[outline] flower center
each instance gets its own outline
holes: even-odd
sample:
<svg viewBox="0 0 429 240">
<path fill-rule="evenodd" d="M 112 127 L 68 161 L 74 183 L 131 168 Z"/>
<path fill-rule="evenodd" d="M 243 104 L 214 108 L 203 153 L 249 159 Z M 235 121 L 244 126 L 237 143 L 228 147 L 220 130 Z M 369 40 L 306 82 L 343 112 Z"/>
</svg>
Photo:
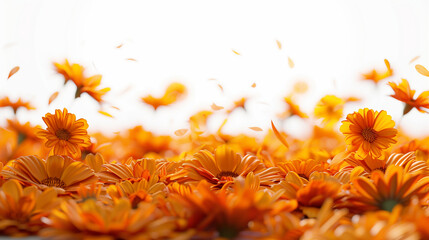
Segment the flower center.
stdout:
<svg viewBox="0 0 429 240">
<path fill-rule="evenodd" d="M 238 176 L 238 174 L 234 172 L 228 171 L 223 171 L 219 173 L 216 177 L 219 179 L 221 179 L 225 177 L 230 177 L 234 178 Z"/>
<path fill-rule="evenodd" d="M 49 177 L 45 179 L 41 182 L 41 183 L 50 187 L 54 187 L 65 188 L 66 186 L 64 182 L 60 179 L 56 177 Z"/>
<path fill-rule="evenodd" d="M 363 136 L 364 140 L 371 143 L 375 141 L 377 139 L 377 135 L 375 131 L 371 128 L 366 128 L 362 130 L 361 135 Z"/>
<path fill-rule="evenodd" d="M 70 139 L 71 137 L 71 136 L 70 132 L 64 129 L 60 129 L 56 131 L 55 134 L 58 138 L 62 140 L 66 140 L 66 141 Z"/>
<path fill-rule="evenodd" d="M 399 204 L 399 202 L 393 199 L 388 199 L 384 200 L 380 205 L 380 208 L 383 210 L 387 211 L 392 212 L 393 208 L 398 204 Z"/>
</svg>

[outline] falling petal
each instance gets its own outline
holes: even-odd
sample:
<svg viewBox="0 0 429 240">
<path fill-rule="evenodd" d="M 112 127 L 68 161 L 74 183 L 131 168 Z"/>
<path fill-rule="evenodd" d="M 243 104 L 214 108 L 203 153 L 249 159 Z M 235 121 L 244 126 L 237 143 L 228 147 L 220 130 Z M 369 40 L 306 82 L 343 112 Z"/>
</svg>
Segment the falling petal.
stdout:
<svg viewBox="0 0 429 240">
<path fill-rule="evenodd" d="M 119 44 L 121 45 L 116 46 L 116 48 L 121 48 L 123 45 L 123 43 Z"/>
<path fill-rule="evenodd" d="M 410 64 L 419 59 L 420 57 L 421 56 L 418 56 L 414 57 L 414 58 L 410 60 L 409 64 Z"/>
<path fill-rule="evenodd" d="M 177 130 L 173 133 L 177 136 L 181 136 L 185 135 L 188 131 L 188 129 L 180 129 L 178 130 Z"/>
<path fill-rule="evenodd" d="M 48 103 L 49 105 L 58 97 L 59 93 L 58 91 L 54 92 L 49 98 L 49 102 Z"/>
<path fill-rule="evenodd" d="M 294 68 L 295 65 L 293 61 L 289 56 L 288 59 L 288 64 L 290 68 Z"/>
<path fill-rule="evenodd" d="M 256 83 L 254 83 L 250 86 L 253 88 L 257 87 L 256 86 Z"/>
<path fill-rule="evenodd" d="M 224 109 L 224 107 L 216 105 L 214 102 L 211 106 L 212 110 L 216 111 Z"/>
<path fill-rule="evenodd" d="M 234 50 L 231 51 L 237 55 L 241 55 L 241 54 Z"/>
<path fill-rule="evenodd" d="M 248 128 L 254 131 L 263 131 L 261 128 L 257 127 L 250 127 Z"/>
<path fill-rule="evenodd" d="M 390 62 L 386 59 L 384 59 L 385 64 L 388 70 L 389 69 L 390 70 L 391 69 Z"/>
<path fill-rule="evenodd" d="M 136 59 L 132 58 L 128 58 L 125 60 L 134 61 L 138 61 Z"/>
<path fill-rule="evenodd" d="M 429 77 L 429 72 L 424 66 L 417 64 L 415 67 L 418 72 L 422 75 L 428 77 Z"/>
<path fill-rule="evenodd" d="M 108 117 L 112 118 L 114 117 L 110 114 L 104 111 L 99 110 L 98 112 L 103 115 Z"/>
<path fill-rule="evenodd" d="M 223 93 L 224 90 L 222 86 L 223 85 L 218 84 L 218 86 L 221 90 Z"/>
<path fill-rule="evenodd" d="M 117 110 L 119 110 L 121 109 L 115 106 L 110 106 L 113 108 Z"/>
<path fill-rule="evenodd" d="M 19 66 L 15 66 L 17 67 L 12 68 L 9 73 L 8 78 L 8 79 L 19 71 L 20 67 Z"/>
<path fill-rule="evenodd" d="M 273 123 L 273 121 L 271 121 L 271 125 L 274 133 L 276 136 L 280 141 L 281 142 L 282 142 L 285 147 L 289 148 L 289 146 L 286 140 L 282 134 L 278 131 Z"/>
<path fill-rule="evenodd" d="M 276 40 L 277 45 L 280 51 L 282 49 L 282 45 L 280 41 L 278 40 Z"/>
<path fill-rule="evenodd" d="M 214 78 L 210 78 L 207 80 L 212 80 L 216 81 L 218 79 Z"/>
</svg>

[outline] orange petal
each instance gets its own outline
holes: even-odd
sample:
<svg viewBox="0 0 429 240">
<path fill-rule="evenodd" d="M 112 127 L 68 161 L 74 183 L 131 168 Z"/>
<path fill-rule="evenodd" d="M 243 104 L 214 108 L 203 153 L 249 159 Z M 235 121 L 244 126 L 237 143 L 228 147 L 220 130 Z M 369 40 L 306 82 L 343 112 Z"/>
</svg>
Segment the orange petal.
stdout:
<svg viewBox="0 0 429 240">
<path fill-rule="evenodd" d="M 23 190 L 22 187 L 17 180 L 10 180 L 6 182 L 2 185 L 2 187 L 3 191 L 9 195 L 10 195 L 17 203 L 23 194 Z"/>
<path fill-rule="evenodd" d="M 64 158 L 63 158 L 60 156 L 49 156 L 47 160 L 47 173 L 49 177 L 53 177 L 60 178 L 63 171 L 64 165 Z"/>
<path fill-rule="evenodd" d="M 289 148 L 289 146 L 285 138 L 280 133 L 276 128 L 272 121 L 271 120 L 271 125 L 274 133 L 276 136 L 282 143 L 286 148 Z"/>
<path fill-rule="evenodd" d="M 19 66 L 15 66 L 17 67 L 12 68 L 9 73 L 8 78 L 8 79 L 19 71 L 20 67 Z"/>
<path fill-rule="evenodd" d="M 173 133 L 177 136 L 181 136 L 185 135 L 188 131 L 188 129 L 180 129 L 178 130 L 177 130 Z"/>
<path fill-rule="evenodd" d="M 54 92 L 49 98 L 49 102 L 48 103 L 49 105 L 58 97 L 59 93 L 58 91 Z"/>
<path fill-rule="evenodd" d="M 428 77 L 429 77 L 429 72 L 424 66 L 417 64 L 415 67 L 418 72 L 422 75 Z"/>
<path fill-rule="evenodd" d="M 216 111 L 224 109 L 224 107 L 216 105 L 214 102 L 211 106 L 212 110 Z"/>
<path fill-rule="evenodd" d="M 248 128 L 254 131 L 263 131 L 261 128 L 257 127 L 250 127 Z"/>
</svg>

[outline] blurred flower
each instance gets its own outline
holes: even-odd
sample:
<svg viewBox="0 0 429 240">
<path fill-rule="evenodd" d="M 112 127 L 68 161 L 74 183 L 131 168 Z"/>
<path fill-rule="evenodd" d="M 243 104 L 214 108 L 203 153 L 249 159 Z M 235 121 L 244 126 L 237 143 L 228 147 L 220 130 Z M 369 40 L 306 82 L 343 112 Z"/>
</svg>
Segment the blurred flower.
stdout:
<svg viewBox="0 0 429 240">
<path fill-rule="evenodd" d="M 372 81 L 376 84 L 382 80 L 389 77 L 393 75 L 393 69 L 391 69 L 390 64 L 387 60 L 387 59 L 384 60 L 387 70 L 383 72 L 378 71 L 375 69 L 374 69 L 368 73 L 362 74 L 363 79 Z"/>
<path fill-rule="evenodd" d="M 49 217 L 44 219 L 48 226 L 48 228 L 43 229 L 39 235 L 51 239 L 125 239 L 163 239 L 168 238 L 175 226 L 174 220 L 170 217 L 163 217 L 158 209 L 153 205 L 148 203 L 142 204 L 136 209 L 132 209 L 130 202 L 126 199 L 121 199 L 115 202 L 113 206 L 105 206 L 91 199 L 81 203 L 77 203 L 73 200 L 63 201 L 59 209 L 54 210 Z"/>
<path fill-rule="evenodd" d="M 36 234 L 45 225 L 41 222 L 41 218 L 48 215 L 51 210 L 56 207 L 59 203 L 56 192 L 50 188 L 42 192 L 33 186 L 27 187 L 23 189 L 17 180 L 9 180 L 3 184 L 0 190 L 0 235 L 10 235 L 15 237 L 19 237 Z"/>
<path fill-rule="evenodd" d="M 415 90 L 411 90 L 410 86 L 407 80 L 402 78 L 402 82 L 398 85 L 394 82 L 390 82 L 388 83 L 393 90 L 394 94 L 390 96 L 400 101 L 405 103 L 405 106 L 403 111 L 403 115 L 407 114 L 410 111 L 414 108 L 423 113 L 428 113 L 429 105 L 429 91 L 425 91 L 420 94 L 415 100 L 414 98 Z"/>
<path fill-rule="evenodd" d="M 353 210 L 361 212 L 366 211 L 381 210 L 392 211 L 395 206 L 399 204 L 408 204 L 413 196 L 417 196 L 419 199 L 423 199 L 428 193 L 426 189 L 429 185 L 429 176 L 425 177 L 418 173 L 406 173 L 402 167 L 392 165 L 387 168 L 385 173 L 378 171 L 371 172 L 371 178 L 361 177 L 358 178 L 353 181 L 353 186 L 351 189 L 351 195 L 345 200 L 348 207 Z"/>
<path fill-rule="evenodd" d="M 186 92 L 186 88 L 183 84 L 179 83 L 171 83 L 167 88 L 163 96 L 160 98 L 153 97 L 152 95 L 149 95 L 141 98 L 143 102 L 147 104 L 152 106 L 156 111 L 158 107 L 162 106 L 166 106 L 170 105 L 174 103 L 185 96 Z"/>
<path fill-rule="evenodd" d="M 24 101 L 20 98 L 16 101 L 14 102 L 9 99 L 7 96 L 0 99 L 0 108 L 4 107 L 8 107 L 12 108 L 15 116 L 19 108 L 24 108 L 28 110 L 32 110 L 37 109 L 28 102 Z"/>
<path fill-rule="evenodd" d="M 317 104 L 314 110 L 314 114 L 316 118 L 321 118 L 324 120 L 321 122 L 329 127 L 332 127 L 341 119 L 343 114 L 344 100 L 333 95 L 327 95 L 321 99 Z"/>
</svg>

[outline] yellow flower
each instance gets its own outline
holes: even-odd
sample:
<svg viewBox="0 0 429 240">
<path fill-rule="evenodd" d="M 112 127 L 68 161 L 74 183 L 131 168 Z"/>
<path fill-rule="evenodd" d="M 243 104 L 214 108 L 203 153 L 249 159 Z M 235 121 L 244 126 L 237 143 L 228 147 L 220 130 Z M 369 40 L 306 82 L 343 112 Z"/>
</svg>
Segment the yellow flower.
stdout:
<svg viewBox="0 0 429 240">
<path fill-rule="evenodd" d="M 317 104 L 314 110 L 314 114 L 316 118 L 321 118 L 324 120 L 321 122 L 329 127 L 331 127 L 334 125 L 341 119 L 343 114 L 344 100 L 333 95 L 327 95 L 321 99 Z"/>
<path fill-rule="evenodd" d="M 395 123 L 388 114 L 384 111 L 379 112 L 365 108 L 347 116 L 346 120 L 342 121 L 343 124 L 341 125 L 340 130 L 345 136 L 346 142 L 350 151 L 356 151 L 355 156 L 358 159 L 363 159 L 369 155 L 374 158 L 382 157 L 382 151 L 388 148 L 392 144 L 396 143 L 396 136 L 398 131 L 394 127 Z"/>
<path fill-rule="evenodd" d="M 75 158 L 80 158 L 81 152 L 80 147 L 87 147 L 91 144 L 89 136 L 87 132 L 88 125 L 85 119 L 80 119 L 76 120 L 76 115 L 69 113 L 65 107 L 63 111 L 57 109 L 54 115 L 47 113 L 43 119 L 47 126 L 47 130 L 41 130 L 37 133 L 39 137 L 47 139 L 45 144 L 48 148 L 52 148 L 53 154 L 56 155 L 69 155 Z"/>
</svg>

